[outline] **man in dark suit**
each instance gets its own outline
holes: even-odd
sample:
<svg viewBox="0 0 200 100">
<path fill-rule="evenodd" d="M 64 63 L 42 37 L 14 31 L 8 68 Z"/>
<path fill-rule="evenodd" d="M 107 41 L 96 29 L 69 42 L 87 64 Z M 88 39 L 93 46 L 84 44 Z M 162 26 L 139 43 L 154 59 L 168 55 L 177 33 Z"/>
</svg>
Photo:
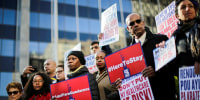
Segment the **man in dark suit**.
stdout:
<svg viewBox="0 0 200 100">
<path fill-rule="evenodd" d="M 152 34 L 152 32 L 148 29 L 150 28 L 145 27 L 145 22 L 141 19 L 140 15 L 135 13 L 130 13 L 126 18 L 127 29 L 130 33 L 132 37 L 132 41 L 128 44 L 131 45 L 135 43 L 140 42 L 141 42 L 142 47 L 143 51 L 147 66 L 142 72 L 142 75 L 149 78 L 151 86 L 155 100 L 174 100 L 175 98 L 175 84 L 174 79 L 172 74 L 170 74 L 169 68 L 166 67 L 156 72 L 155 71 L 155 67 L 153 53 L 153 49 L 155 49 L 157 44 L 164 40 L 168 40 L 167 36 L 158 34 Z M 115 82 L 119 82 L 118 80 Z"/>
</svg>

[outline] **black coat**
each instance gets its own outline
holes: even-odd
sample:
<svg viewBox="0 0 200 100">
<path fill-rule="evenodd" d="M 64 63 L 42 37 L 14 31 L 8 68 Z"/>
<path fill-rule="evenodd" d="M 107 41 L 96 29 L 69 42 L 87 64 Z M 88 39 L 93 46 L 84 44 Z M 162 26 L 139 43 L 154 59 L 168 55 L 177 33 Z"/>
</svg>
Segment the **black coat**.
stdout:
<svg viewBox="0 0 200 100">
<path fill-rule="evenodd" d="M 84 75 L 88 74 L 88 76 L 90 87 L 91 92 L 92 96 L 92 99 L 95 100 L 100 100 L 99 89 L 98 90 L 98 85 L 95 78 L 92 74 L 90 74 L 88 70 L 84 65 L 84 67 L 80 69 L 76 72 L 71 74 L 68 74 L 67 76 L 69 79 Z"/>
<path fill-rule="evenodd" d="M 172 66 L 174 70 L 173 70 L 176 76 L 178 76 L 179 68 L 185 66 L 194 66 L 195 61 L 200 62 L 200 55 L 196 58 L 192 56 L 191 47 L 191 38 L 192 34 L 199 33 L 200 31 L 200 19 L 198 16 L 195 20 L 194 18 L 195 24 L 193 25 L 192 23 L 191 26 L 187 24 L 187 25 L 182 24 L 178 24 L 178 28 L 175 32 L 174 30 L 173 36 L 175 37 L 176 48 L 177 52 L 176 60 L 175 58 L 169 65 L 171 68 Z M 187 38 L 186 33 L 189 33 L 189 35 Z M 197 37 L 200 38 L 200 34 L 198 34 Z M 197 43 L 196 46 L 198 46 Z M 196 23 L 196 27 L 195 25 Z"/>
<path fill-rule="evenodd" d="M 170 70 L 167 66 L 163 68 L 156 72 L 156 75 L 153 77 L 151 77 L 149 78 L 151 86 L 155 100 L 174 100 L 175 98 L 175 83 L 173 75 L 170 72 Z M 153 49 L 157 48 L 156 47 L 156 44 L 161 43 L 159 42 L 166 41 L 168 39 L 167 36 L 158 34 L 152 34 L 148 28 L 147 27 L 145 28 L 146 34 L 146 38 L 142 46 L 143 51 L 147 66 L 151 66 L 155 69 L 154 59 L 153 54 Z M 133 39 L 132 44 L 136 43 L 135 42 L 133 37 Z"/>
</svg>

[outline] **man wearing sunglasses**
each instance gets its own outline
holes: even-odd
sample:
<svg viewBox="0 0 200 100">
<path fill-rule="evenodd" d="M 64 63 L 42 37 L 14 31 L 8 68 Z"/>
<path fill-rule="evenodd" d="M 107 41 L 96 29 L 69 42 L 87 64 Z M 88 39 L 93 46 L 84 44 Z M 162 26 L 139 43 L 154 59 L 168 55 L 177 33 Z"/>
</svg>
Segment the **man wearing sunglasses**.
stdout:
<svg viewBox="0 0 200 100">
<path fill-rule="evenodd" d="M 168 36 L 158 34 L 154 34 L 148 29 L 150 28 L 145 27 L 145 22 L 141 19 L 140 15 L 135 13 L 130 13 L 126 18 L 127 29 L 130 33 L 132 38 L 132 41 L 128 44 L 131 45 L 140 42 L 142 46 L 143 51 L 147 66 L 141 73 L 142 73 L 144 77 L 148 77 L 150 81 L 151 86 L 155 100 L 174 100 L 175 98 L 175 87 L 173 75 L 172 75 L 167 67 L 156 72 L 155 71 L 155 67 L 153 53 L 153 49 L 157 48 L 156 47 L 156 44 L 161 42 L 161 41 L 169 39 L 166 37 Z M 121 83 L 120 84 L 121 80 L 119 78 L 116 82 L 117 87 L 119 87 Z M 135 52 L 134 50 L 133 52 Z"/>
</svg>

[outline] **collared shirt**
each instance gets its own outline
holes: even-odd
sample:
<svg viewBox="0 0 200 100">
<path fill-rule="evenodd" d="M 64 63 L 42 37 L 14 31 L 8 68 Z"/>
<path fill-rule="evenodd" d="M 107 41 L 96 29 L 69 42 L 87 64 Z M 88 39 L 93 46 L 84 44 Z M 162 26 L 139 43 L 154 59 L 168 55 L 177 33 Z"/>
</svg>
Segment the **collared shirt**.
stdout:
<svg viewBox="0 0 200 100">
<path fill-rule="evenodd" d="M 136 43 L 141 42 L 141 44 L 142 46 L 144 42 L 146 37 L 146 31 L 139 39 L 135 39 Z"/>
</svg>

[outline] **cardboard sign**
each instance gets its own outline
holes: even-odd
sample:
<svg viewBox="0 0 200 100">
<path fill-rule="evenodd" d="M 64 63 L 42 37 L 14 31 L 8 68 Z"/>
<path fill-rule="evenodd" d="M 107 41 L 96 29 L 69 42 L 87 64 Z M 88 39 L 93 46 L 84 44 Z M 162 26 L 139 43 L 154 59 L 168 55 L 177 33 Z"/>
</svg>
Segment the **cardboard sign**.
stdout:
<svg viewBox="0 0 200 100">
<path fill-rule="evenodd" d="M 110 80 L 111 83 L 114 83 L 117 78 L 123 79 L 129 77 L 133 75 L 141 72 L 146 66 L 145 57 L 144 59 L 142 48 L 140 43 L 137 43 L 133 45 L 121 50 L 114 53 L 110 55 L 105 57 L 105 60 L 107 68 L 108 73 Z"/>
<path fill-rule="evenodd" d="M 198 75 L 194 73 L 194 66 L 189 66 L 191 67 L 187 67 L 179 68 L 179 86 L 180 100 L 200 100 L 200 74 L 198 74 Z"/>
<path fill-rule="evenodd" d="M 157 15 L 155 17 L 156 24 L 157 28 L 157 32 L 161 34 L 167 35 L 168 37 L 169 38 L 170 38 L 172 34 L 177 28 L 177 24 L 178 20 L 175 15 L 175 1 L 174 1 L 169 5 Z"/>
<path fill-rule="evenodd" d="M 86 65 L 90 73 L 93 73 L 98 71 L 98 68 L 96 66 L 96 61 L 94 53 L 93 55 L 90 55 L 85 57 L 86 63 Z"/>
<path fill-rule="evenodd" d="M 85 76 L 82 76 L 68 80 L 60 82 L 53 84 L 50 85 L 51 90 L 51 94 L 52 98 L 56 98 L 58 100 L 92 100 L 91 92 L 90 90 L 88 78 L 88 75 L 83 75 Z M 80 84 L 81 82 L 81 86 Z"/>
<path fill-rule="evenodd" d="M 174 37 L 171 37 L 167 42 L 166 40 L 165 46 L 164 48 L 160 47 L 153 50 L 154 59 L 155 65 L 155 70 L 157 71 L 162 68 L 162 67 L 168 63 L 176 57 L 176 50 L 175 41 Z"/>
<path fill-rule="evenodd" d="M 119 28 L 118 23 L 117 12 L 117 8 L 116 4 L 113 4 L 113 5 L 104 11 L 101 15 L 101 33 L 103 33 L 103 37 L 100 41 L 99 39 L 99 46 L 102 46 L 110 44 L 118 41 L 119 39 Z"/>
<path fill-rule="evenodd" d="M 140 74 L 132 76 L 129 78 L 122 81 L 122 84 L 120 88 L 118 89 L 121 100 L 154 100 L 154 98 L 150 84 L 148 78 L 142 76 L 141 72 Z"/>
</svg>

